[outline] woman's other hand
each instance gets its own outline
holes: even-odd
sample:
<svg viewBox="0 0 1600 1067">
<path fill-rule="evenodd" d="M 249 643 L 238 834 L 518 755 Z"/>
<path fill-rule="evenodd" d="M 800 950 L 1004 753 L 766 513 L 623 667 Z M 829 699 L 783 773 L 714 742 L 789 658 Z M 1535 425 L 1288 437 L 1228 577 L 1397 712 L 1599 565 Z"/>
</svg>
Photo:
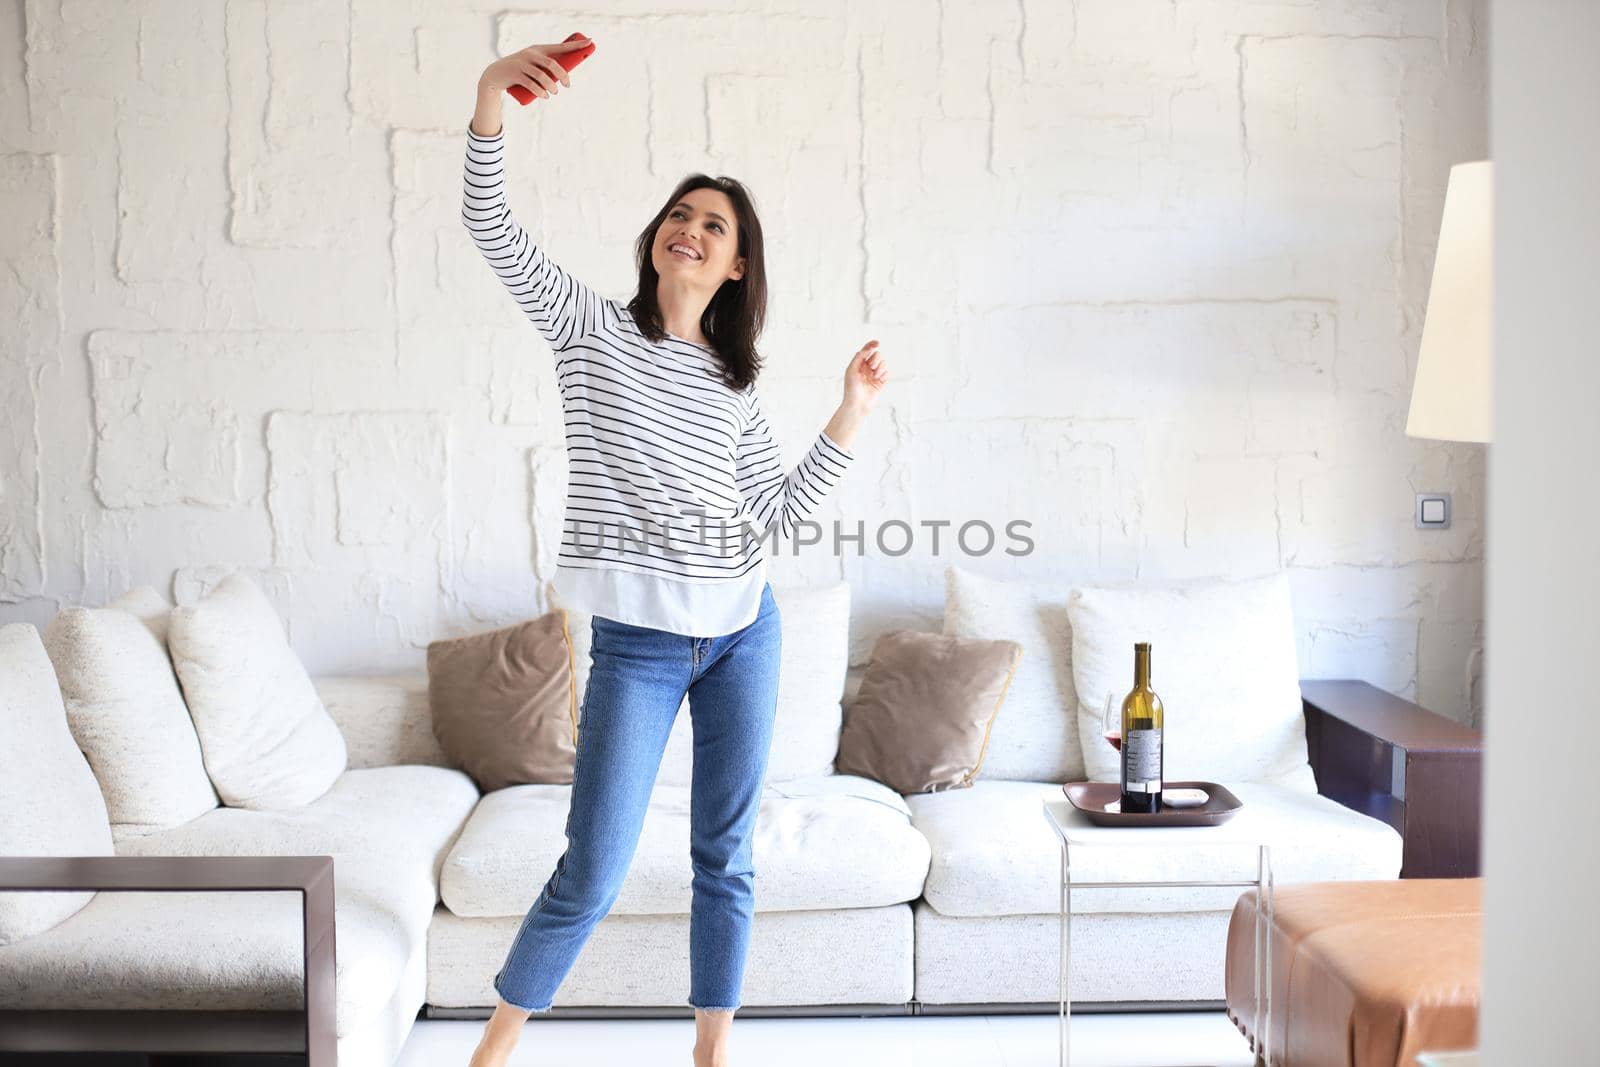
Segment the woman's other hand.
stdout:
<svg viewBox="0 0 1600 1067">
<path fill-rule="evenodd" d="M 878 348 L 878 340 L 872 340 L 855 353 L 846 369 L 844 383 L 844 405 L 864 414 L 871 410 L 888 379 L 885 362 Z"/>
</svg>

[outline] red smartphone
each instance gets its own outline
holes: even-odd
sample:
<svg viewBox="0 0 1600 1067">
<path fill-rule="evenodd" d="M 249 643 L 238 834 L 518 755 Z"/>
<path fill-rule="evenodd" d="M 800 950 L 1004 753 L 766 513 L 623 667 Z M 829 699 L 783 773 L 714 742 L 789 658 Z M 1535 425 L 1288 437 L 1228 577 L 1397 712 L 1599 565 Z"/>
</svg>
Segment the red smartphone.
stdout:
<svg viewBox="0 0 1600 1067">
<path fill-rule="evenodd" d="M 554 57 L 563 68 L 569 72 L 595 51 L 595 45 L 591 39 L 587 47 L 560 54 Z M 507 92 L 525 106 L 540 98 L 524 86 L 517 83 L 507 87 Z M 565 39 L 565 43 L 577 40 L 589 40 L 584 34 L 575 32 Z"/>
</svg>

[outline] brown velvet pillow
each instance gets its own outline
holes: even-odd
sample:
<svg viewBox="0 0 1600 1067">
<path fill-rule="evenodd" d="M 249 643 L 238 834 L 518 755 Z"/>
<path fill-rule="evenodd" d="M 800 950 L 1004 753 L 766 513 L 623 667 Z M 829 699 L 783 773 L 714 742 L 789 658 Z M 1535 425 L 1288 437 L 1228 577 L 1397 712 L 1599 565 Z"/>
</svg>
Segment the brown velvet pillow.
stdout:
<svg viewBox="0 0 1600 1067">
<path fill-rule="evenodd" d="M 981 765 L 992 725 L 1022 653 L 1022 645 L 1013 640 L 968 638 L 901 629 L 880 636 L 842 730 L 835 771 L 873 778 L 905 795 L 971 787 Z"/>
<path fill-rule="evenodd" d="M 429 643 L 427 654 L 428 686 L 433 730 L 448 758 L 473 778 L 483 793 L 518 784 L 567 784 L 572 781 L 577 727 L 577 699 L 573 679 L 572 648 L 565 611 L 558 610 L 508 628 Z"/>
</svg>

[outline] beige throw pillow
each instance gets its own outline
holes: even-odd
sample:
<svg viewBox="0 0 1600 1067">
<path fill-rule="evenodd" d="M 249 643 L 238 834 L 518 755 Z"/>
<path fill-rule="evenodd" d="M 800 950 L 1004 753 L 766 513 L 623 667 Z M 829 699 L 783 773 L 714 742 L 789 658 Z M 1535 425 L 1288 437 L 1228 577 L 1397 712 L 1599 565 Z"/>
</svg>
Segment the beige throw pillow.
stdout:
<svg viewBox="0 0 1600 1067">
<path fill-rule="evenodd" d="M 1006 639 L 967 638 L 902 629 L 879 636 L 855 699 L 845 718 L 836 765 L 837 772 L 873 778 L 905 795 L 971 787 L 982 763 L 990 733 L 1023 651 L 1020 643 Z"/>
<path fill-rule="evenodd" d="M 449 759 L 473 778 L 483 793 L 519 784 L 569 784 L 573 779 L 578 723 L 572 644 L 565 611 L 559 610 L 504 629 L 430 642 L 427 654 L 429 697 L 434 732 Z"/>
</svg>

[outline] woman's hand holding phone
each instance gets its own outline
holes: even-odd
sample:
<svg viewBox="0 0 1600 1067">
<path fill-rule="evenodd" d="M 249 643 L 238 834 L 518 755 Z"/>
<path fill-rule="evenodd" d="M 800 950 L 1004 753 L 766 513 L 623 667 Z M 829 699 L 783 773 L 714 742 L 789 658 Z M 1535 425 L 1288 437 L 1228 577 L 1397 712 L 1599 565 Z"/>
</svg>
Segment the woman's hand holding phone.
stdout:
<svg viewBox="0 0 1600 1067">
<path fill-rule="evenodd" d="M 559 92 L 561 87 L 571 85 L 570 70 L 595 50 L 594 41 L 576 32 L 560 44 L 532 45 L 494 61 L 486 68 L 480 78 L 479 90 L 509 93 L 525 105 L 537 98 L 548 98 Z"/>
</svg>

